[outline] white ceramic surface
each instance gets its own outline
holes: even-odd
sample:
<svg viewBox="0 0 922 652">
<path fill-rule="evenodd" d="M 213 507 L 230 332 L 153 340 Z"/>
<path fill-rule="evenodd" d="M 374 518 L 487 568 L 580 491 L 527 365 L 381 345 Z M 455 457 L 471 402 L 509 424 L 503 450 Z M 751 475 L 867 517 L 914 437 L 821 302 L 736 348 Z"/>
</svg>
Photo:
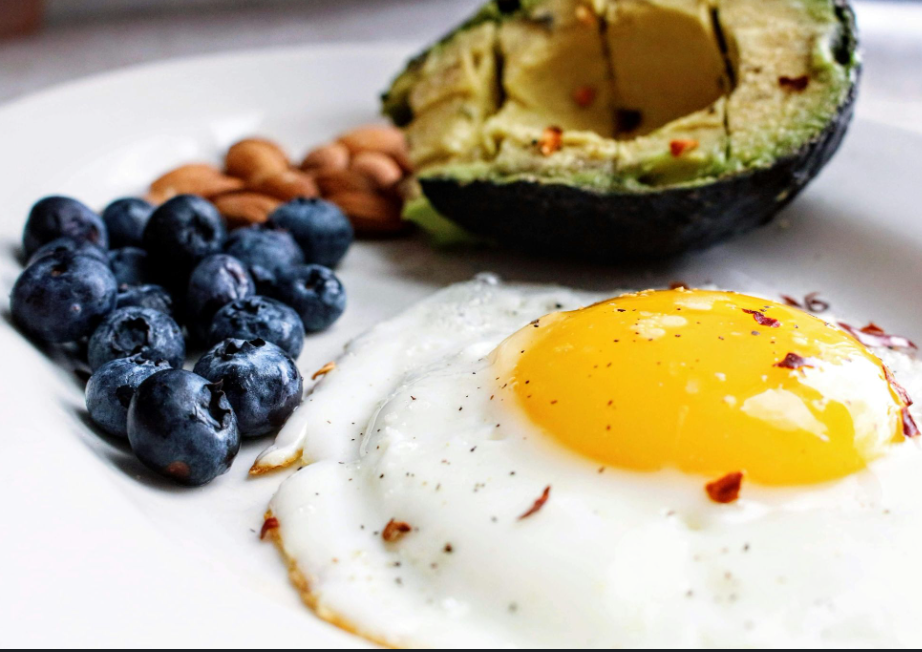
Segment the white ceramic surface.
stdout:
<svg viewBox="0 0 922 652">
<path fill-rule="evenodd" d="M 257 541 L 265 507 L 284 474 L 249 480 L 246 471 L 264 443 L 245 445 L 232 471 L 204 489 L 191 491 L 168 487 L 137 464 L 123 446 L 101 438 L 87 425 L 80 382 L 15 333 L 4 301 L 0 306 L 0 445 L 4 458 L 0 487 L 4 534 L 0 540 L 0 627 L 7 647 L 24 645 L 325 647 L 360 644 L 356 639 L 316 620 L 299 602 L 274 547 Z M 276 137 L 297 154 L 351 126 L 376 119 L 376 95 L 408 53 L 400 47 L 346 47 L 282 50 L 175 62 L 135 69 L 62 87 L 0 108 L 0 288 L 6 297 L 20 269 L 15 255 L 27 209 L 43 193 L 71 194 L 99 207 L 116 196 L 140 192 L 155 175 L 175 164 L 195 159 L 212 160 L 236 138 L 255 133 Z M 797 295 L 819 290 L 840 315 L 877 322 L 892 331 L 922 339 L 917 300 L 922 293 L 922 195 L 917 177 L 922 166 L 922 137 L 869 122 L 857 122 L 842 151 L 818 181 L 775 224 L 704 253 L 650 269 L 617 269 L 538 261 L 496 251 L 432 252 L 420 238 L 357 245 L 340 270 L 351 297 L 347 314 L 330 332 L 308 340 L 300 364 L 308 372 L 334 357 L 346 340 L 446 283 L 465 279 L 489 269 L 513 280 L 555 282 L 595 290 L 625 286 L 653 286 L 674 280 Z"/>
</svg>

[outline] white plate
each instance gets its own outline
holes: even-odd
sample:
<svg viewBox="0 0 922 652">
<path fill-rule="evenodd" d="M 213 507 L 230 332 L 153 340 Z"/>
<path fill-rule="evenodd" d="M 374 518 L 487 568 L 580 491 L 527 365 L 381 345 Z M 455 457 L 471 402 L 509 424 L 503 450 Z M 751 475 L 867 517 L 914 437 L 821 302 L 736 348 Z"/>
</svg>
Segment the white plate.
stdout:
<svg viewBox="0 0 922 652">
<path fill-rule="evenodd" d="M 12 330 L 4 303 L 0 323 L 0 440 L 5 462 L 0 480 L 5 534 L 0 541 L 0 624 L 5 646 L 34 645 L 322 647 L 359 644 L 357 640 L 315 619 L 300 603 L 272 546 L 257 541 L 263 512 L 282 476 L 247 479 L 247 468 L 264 444 L 246 445 L 232 471 L 201 491 L 173 489 L 144 471 L 123 448 L 99 437 L 86 425 L 81 385 Z M 182 161 L 215 159 L 233 140 L 255 133 L 277 138 L 299 154 L 350 127 L 376 118 L 376 96 L 409 53 L 400 48 L 375 46 L 285 50 L 206 58 L 140 68 L 62 87 L 0 109 L 0 285 L 6 297 L 20 269 L 14 258 L 28 206 L 45 193 L 71 194 L 99 207 L 116 196 L 139 192 L 157 174 Z M 872 123 L 857 122 L 842 151 L 815 185 L 773 225 L 702 254 L 651 269 L 623 270 L 537 261 L 499 252 L 433 252 L 419 239 L 357 245 L 340 271 L 350 294 L 350 308 L 334 330 L 308 341 L 300 365 L 309 372 L 333 357 L 347 339 L 446 283 L 463 280 L 482 270 L 494 270 L 510 279 L 562 283 L 592 289 L 664 284 L 674 280 L 793 294 L 821 291 L 841 315 L 875 321 L 891 330 L 922 339 L 922 327 L 917 318 L 922 288 L 922 203 L 918 175 L 922 165 L 922 137 Z"/>
</svg>

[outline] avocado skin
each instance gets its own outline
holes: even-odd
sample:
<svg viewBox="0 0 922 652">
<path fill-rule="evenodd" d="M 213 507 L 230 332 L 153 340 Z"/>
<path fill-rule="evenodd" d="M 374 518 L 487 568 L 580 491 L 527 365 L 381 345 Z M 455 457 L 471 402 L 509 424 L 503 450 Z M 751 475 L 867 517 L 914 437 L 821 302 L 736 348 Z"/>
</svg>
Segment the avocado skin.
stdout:
<svg viewBox="0 0 922 652">
<path fill-rule="evenodd" d="M 654 189 L 644 192 L 600 192 L 559 184 L 518 181 L 499 183 L 480 180 L 464 183 L 449 177 L 432 176 L 419 179 L 424 194 L 437 211 L 474 234 L 495 240 L 503 246 L 545 256 L 560 257 L 605 263 L 615 263 L 657 260 L 703 249 L 766 224 L 798 196 L 838 151 L 852 120 L 862 69 L 860 61 L 853 63 L 850 91 L 824 130 L 794 153 L 776 160 L 773 165 L 734 173 L 700 186 Z M 855 16 L 848 0 L 835 0 L 838 15 L 845 29 L 842 56 L 855 56 L 859 47 Z"/>
<path fill-rule="evenodd" d="M 422 190 L 435 209 L 474 234 L 491 238 L 503 245 L 537 254 L 613 263 L 660 259 L 707 247 L 770 222 L 814 178 L 838 150 L 853 116 L 857 80 L 835 117 L 818 137 L 803 146 L 798 152 L 778 160 L 770 167 L 741 172 L 701 186 L 637 192 L 600 193 L 561 184 L 546 184 L 524 181 L 499 184 L 486 181 L 460 182 L 448 177 L 421 178 Z"/>
</svg>

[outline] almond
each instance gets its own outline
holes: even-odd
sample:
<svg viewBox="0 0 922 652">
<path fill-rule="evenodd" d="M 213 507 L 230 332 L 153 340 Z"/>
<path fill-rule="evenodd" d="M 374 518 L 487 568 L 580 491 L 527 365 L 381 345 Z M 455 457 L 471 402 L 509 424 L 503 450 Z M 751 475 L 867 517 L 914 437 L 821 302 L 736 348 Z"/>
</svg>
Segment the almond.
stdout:
<svg viewBox="0 0 922 652">
<path fill-rule="evenodd" d="M 395 198 L 368 192 L 352 192 L 340 192 L 327 198 L 338 205 L 349 218 L 358 234 L 368 236 L 381 236 L 399 233 L 407 227 L 407 223 L 401 218 L 402 208 L 402 202 Z"/>
<path fill-rule="evenodd" d="M 401 168 L 405 174 L 412 174 L 414 168 L 409 155 L 409 151 L 405 144 L 403 150 L 393 152 L 389 154 Z"/>
<path fill-rule="evenodd" d="M 228 222 L 228 226 L 232 229 L 263 223 L 274 210 L 280 206 L 282 202 L 275 198 L 259 193 L 243 191 L 230 193 L 216 197 L 213 201 L 215 205 Z"/>
<path fill-rule="evenodd" d="M 316 148 L 307 154 L 301 165 L 301 169 L 305 171 L 310 171 L 343 170 L 349 167 L 351 155 L 349 149 L 342 143 L 336 142 Z"/>
<path fill-rule="evenodd" d="M 319 172 L 315 176 L 316 182 L 323 196 L 334 195 L 346 192 L 372 192 L 376 190 L 376 185 L 368 176 L 352 170 L 328 170 Z"/>
<path fill-rule="evenodd" d="M 216 167 L 208 164 L 188 164 L 167 172 L 151 184 L 149 197 L 155 203 L 161 203 L 177 195 L 184 194 L 193 194 L 208 198 L 242 189 L 244 185 L 242 181 L 225 175 Z"/>
<path fill-rule="evenodd" d="M 338 141 L 346 146 L 353 155 L 365 151 L 373 151 L 388 154 L 395 157 L 405 155 L 407 148 L 406 140 L 403 132 L 394 127 L 371 125 L 355 129 L 341 136 Z"/>
<path fill-rule="evenodd" d="M 253 182 L 282 172 L 290 168 L 288 157 L 278 144 L 264 139 L 251 138 L 236 143 L 228 150 L 225 160 L 225 166 L 227 174 Z"/>
<path fill-rule="evenodd" d="M 313 177 L 301 171 L 292 169 L 265 178 L 249 185 L 248 189 L 258 193 L 267 195 L 286 202 L 299 198 L 313 198 L 319 196 L 319 189 Z"/>
<path fill-rule="evenodd" d="M 369 151 L 357 153 L 352 161 L 350 169 L 367 177 L 380 189 L 388 189 L 400 182 L 404 175 L 402 169 L 391 156 L 379 152 Z"/>
</svg>

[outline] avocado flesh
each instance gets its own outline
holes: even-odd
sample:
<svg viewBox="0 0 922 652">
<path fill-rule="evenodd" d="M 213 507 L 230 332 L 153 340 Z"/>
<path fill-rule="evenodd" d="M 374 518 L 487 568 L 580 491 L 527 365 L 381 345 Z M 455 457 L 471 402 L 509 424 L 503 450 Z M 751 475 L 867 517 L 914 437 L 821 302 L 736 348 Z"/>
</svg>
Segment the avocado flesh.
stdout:
<svg viewBox="0 0 922 652">
<path fill-rule="evenodd" d="M 625 188 L 641 191 L 647 188 L 665 187 L 684 184 L 695 181 L 718 178 L 727 168 L 729 141 L 726 122 L 726 98 L 720 98 L 703 110 L 673 121 L 648 135 L 621 142 L 617 172 Z M 687 140 L 689 149 L 676 157 L 672 151 L 672 144 Z"/>
<path fill-rule="evenodd" d="M 485 157 L 483 134 L 484 122 L 499 109 L 497 59 L 495 55 L 496 27 L 493 23 L 484 23 L 458 34 L 443 46 L 437 56 L 426 57 L 412 74 L 399 81 L 406 86 L 401 90 L 405 105 L 415 118 L 405 129 L 414 164 L 419 170 L 449 162 L 481 160 Z"/>
<path fill-rule="evenodd" d="M 707 0 L 620 0 L 607 6 L 605 38 L 612 65 L 616 104 L 614 109 L 618 115 L 636 116 L 626 125 L 617 115 L 619 138 L 624 139 L 649 134 L 674 121 L 708 108 L 730 90 L 727 67 L 712 21 L 711 8 Z"/>
<path fill-rule="evenodd" d="M 715 7 L 727 40 L 728 55 L 738 78 L 736 89 L 729 95 L 727 111 L 732 161 L 737 169 L 770 165 L 774 160 L 795 150 L 807 139 L 822 131 L 835 114 L 853 81 L 850 73 L 853 62 L 850 57 L 838 62 L 838 45 L 842 40 L 844 27 L 832 2 L 823 0 L 717 0 Z"/>
<path fill-rule="evenodd" d="M 460 146 L 438 159 L 422 157 L 411 137 L 411 151 L 424 192 L 438 211 L 471 230 L 515 246 L 609 259 L 660 257 L 703 246 L 766 222 L 817 173 L 837 149 L 851 116 L 858 73 L 854 19 L 846 0 L 597 0 L 591 4 L 570 0 L 522 0 L 517 9 L 503 11 L 495 2 L 412 64 L 385 96 L 385 111 L 411 134 L 428 111 L 409 108 L 406 90 L 419 82 L 422 61 L 443 59 L 461 33 L 493 24 L 494 76 L 481 82 L 495 93 L 458 94 L 468 113 L 476 114 L 477 144 L 459 154 Z M 562 129 L 559 150 L 543 152 L 540 139 L 549 126 Z M 592 102 L 575 102 L 575 89 L 593 87 Z M 565 219 L 566 229 L 550 223 Z M 473 100 L 491 96 L 492 104 Z"/>
<path fill-rule="evenodd" d="M 498 53 L 503 62 L 502 86 L 507 101 L 533 113 L 540 129 L 553 125 L 565 131 L 590 131 L 605 139 L 615 136 L 611 110 L 613 100 L 609 66 L 594 12 L 577 0 L 547 0 L 519 19 L 506 21 L 500 25 L 498 36 Z M 587 18 L 579 19 L 581 6 Z"/>
</svg>

